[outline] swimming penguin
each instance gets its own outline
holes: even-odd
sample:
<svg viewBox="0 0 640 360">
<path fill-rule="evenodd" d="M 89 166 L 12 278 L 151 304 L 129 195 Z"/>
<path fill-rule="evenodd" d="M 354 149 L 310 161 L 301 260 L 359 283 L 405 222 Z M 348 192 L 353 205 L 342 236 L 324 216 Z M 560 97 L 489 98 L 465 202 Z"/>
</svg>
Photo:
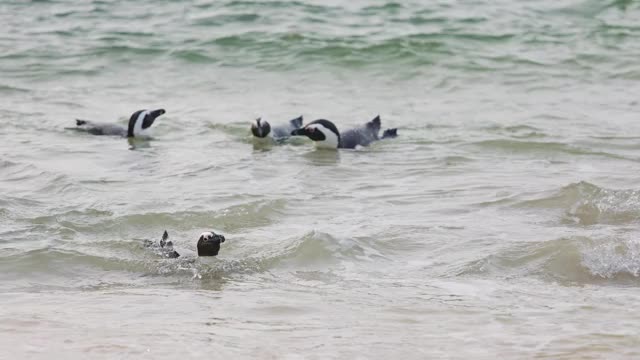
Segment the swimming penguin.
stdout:
<svg viewBox="0 0 640 360">
<path fill-rule="evenodd" d="M 397 129 L 388 129 L 383 132 L 382 137 L 379 137 L 379 132 L 381 128 L 381 120 L 379 115 L 374 118 L 363 126 L 340 133 L 337 128 L 331 121 L 323 119 L 316 120 L 299 129 L 290 132 L 292 136 L 306 136 L 315 142 L 318 147 L 331 149 L 342 148 L 353 149 L 357 146 L 366 146 L 375 141 L 388 138 L 393 138 L 397 137 Z"/>
<path fill-rule="evenodd" d="M 220 248 L 220 244 L 226 241 L 225 236 L 216 234 L 212 231 L 201 233 L 197 243 L 197 248 L 198 256 L 214 256 L 218 255 Z M 172 242 L 168 240 L 169 236 L 167 231 L 165 230 L 159 244 L 156 244 L 149 240 L 144 240 L 144 246 L 157 248 L 162 256 L 169 258 L 177 258 L 181 255 L 175 250 L 174 251 Z"/>
<path fill-rule="evenodd" d="M 254 121 L 251 125 L 251 131 L 254 137 L 260 138 L 264 138 L 270 136 L 276 140 L 283 140 L 291 136 L 291 132 L 298 129 L 302 127 L 304 117 L 300 116 L 296 118 L 291 120 L 286 124 L 274 127 L 273 127 L 266 121 L 259 118 Z"/>
<path fill-rule="evenodd" d="M 127 137 L 131 138 L 136 137 L 148 137 L 147 130 L 154 122 L 156 118 L 165 113 L 165 109 L 151 110 L 138 110 L 131 115 L 127 128 L 117 124 L 93 122 L 86 120 L 76 119 L 76 130 L 85 131 L 94 135 L 107 135 Z"/>
</svg>

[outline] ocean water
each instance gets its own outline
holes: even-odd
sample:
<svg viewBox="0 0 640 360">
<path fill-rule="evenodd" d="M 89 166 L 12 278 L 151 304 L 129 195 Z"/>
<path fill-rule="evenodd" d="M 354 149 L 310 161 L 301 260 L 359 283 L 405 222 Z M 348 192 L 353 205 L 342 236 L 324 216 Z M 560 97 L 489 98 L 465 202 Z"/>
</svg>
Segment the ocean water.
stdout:
<svg viewBox="0 0 640 360">
<path fill-rule="evenodd" d="M 517 1 L 513 0 L 405 1 L 363 0 L 343 1 L 143 0 L 2 0 L 0 12 L 0 358 L 154 358 L 364 359 L 637 358 L 640 354 L 639 316 L 640 256 L 640 103 L 640 2 L 628 0 Z M 248 123 L 260 116 L 276 125 L 303 114 L 306 121 L 325 117 L 344 129 L 364 123 L 379 114 L 385 127 L 398 127 L 399 138 L 353 151 L 320 151 L 303 138 L 278 145 L 252 141 Z M 95 136 L 67 130 L 77 117 L 125 124 L 132 111 L 162 107 L 168 112 L 156 121 L 150 142 Z M 194 251 L 199 233 L 212 229 L 227 237 L 218 258 L 197 258 Z M 182 257 L 168 260 L 142 245 L 144 240 L 158 240 L 166 228 Z"/>
</svg>

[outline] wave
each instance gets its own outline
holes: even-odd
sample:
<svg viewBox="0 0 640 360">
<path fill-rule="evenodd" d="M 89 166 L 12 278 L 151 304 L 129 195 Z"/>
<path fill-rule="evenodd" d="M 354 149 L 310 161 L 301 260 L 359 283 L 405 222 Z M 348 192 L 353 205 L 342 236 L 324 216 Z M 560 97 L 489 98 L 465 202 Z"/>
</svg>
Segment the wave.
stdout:
<svg viewBox="0 0 640 360">
<path fill-rule="evenodd" d="M 279 33 L 248 32 L 241 34 L 226 35 L 200 44 L 205 47 L 212 45 L 219 47 L 225 54 L 242 64 L 255 58 L 266 60 L 288 59 L 297 63 L 320 62 L 348 65 L 357 65 L 394 63 L 431 64 L 445 57 L 455 55 L 455 48 L 459 42 L 479 43 L 491 43 L 507 41 L 514 35 L 508 34 L 452 33 L 416 33 L 376 40 L 366 36 L 328 37 L 313 33 Z M 202 48 L 193 51 L 208 51 Z"/>
<path fill-rule="evenodd" d="M 471 145 L 487 149 L 501 151 L 507 151 L 511 153 L 562 153 L 570 155 L 595 156 L 621 160 L 637 162 L 639 160 L 608 152 L 591 150 L 560 142 L 540 141 L 533 141 L 510 139 L 490 139 L 471 143 Z M 545 137 L 543 134 L 539 134 L 535 133 L 524 134 L 523 138 Z"/>
<path fill-rule="evenodd" d="M 32 90 L 20 87 L 17 87 L 9 85 L 0 84 L 0 93 L 8 94 L 13 93 L 23 93 L 21 94 L 33 92 L 32 91 Z"/>
<path fill-rule="evenodd" d="M 10 266 L 15 261 L 26 264 L 15 267 L 14 271 L 45 273 L 47 268 L 55 268 L 52 274 L 74 277 L 60 268 L 67 267 L 81 271 L 110 271 L 114 270 L 138 273 L 142 275 L 169 275 L 185 280 L 195 276 L 205 279 L 215 279 L 244 274 L 254 274 L 281 267 L 310 268 L 324 271 L 330 264 L 382 258 L 382 252 L 371 239 L 340 239 L 324 233 L 311 232 L 300 236 L 269 232 L 264 239 L 255 240 L 255 236 L 287 216 L 287 201 L 282 199 L 251 201 L 212 211 L 194 211 L 160 212 L 121 215 L 99 208 L 74 209 L 70 211 L 47 210 L 43 217 L 40 210 L 28 217 L 28 212 L 12 215 L 12 222 L 21 225 L 11 234 L 7 247 L 16 246 L 17 239 L 26 239 L 17 247 L 21 250 L 1 255 L 3 265 Z M 183 237 L 193 235 L 194 229 L 218 229 L 229 238 L 223 255 L 216 259 L 199 259 L 195 257 L 195 239 Z M 164 229 L 168 229 L 178 251 L 185 256 L 177 260 L 164 259 L 150 249 L 142 247 L 142 241 L 135 238 L 157 240 Z M 15 209 L 14 201 L 8 198 L 0 201 L 0 205 Z M 50 245 L 43 249 L 29 250 L 44 244 Z M 11 162 L 5 162 L 9 167 L 19 165 Z M 102 276 L 90 276 L 98 280 Z M 71 208 L 63 205 L 62 210 Z"/>
<path fill-rule="evenodd" d="M 261 1 L 238 0 L 233 0 L 224 4 L 223 7 L 232 9 L 236 8 L 247 9 L 289 9 L 298 9 L 306 12 L 317 13 L 323 13 L 334 10 L 338 11 L 343 10 L 341 7 L 310 4 L 299 1 Z"/>
<path fill-rule="evenodd" d="M 54 172 L 48 170 L 44 170 L 33 164 L 9 162 L 0 163 L 0 174 L 3 178 L 3 182 L 12 187 L 12 195 L 33 198 L 37 194 L 43 196 L 53 193 L 62 194 L 71 194 L 78 195 L 84 191 L 83 187 L 67 175 Z"/>
<path fill-rule="evenodd" d="M 166 48 L 159 46 L 144 46 L 122 45 L 114 44 L 109 46 L 105 45 L 92 48 L 86 55 L 90 57 L 98 55 L 103 56 L 137 55 L 142 56 L 159 55 L 167 52 Z"/>
<path fill-rule="evenodd" d="M 564 238 L 542 242 L 528 243 L 513 247 L 468 264 L 459 275 L 489 275 L 505 279 L 525 277 L 536 277 L 547 281 L 560 282 L 567 285 L 592 284 L 626 284 L 636 286 L 640 286 L 640 242 L 636 234 L 622 235 L 614 238 L 594 239 L 583 237 Z"/>
<path fill-rule="evenodd" d="M 571 71 L 589 73 L 600 70 L 610 79 L 612 68 L 619 69 L 619 63 L 627 63 L 624 73 L 635 74 L 637 68 L 628 56 L 621 56 L 619 52 L 633 48 L 619 42 L 633 40 L 639 32 L 637 24 L 611 16 L 590 25 L 588 31 L 577 31 L 581 19 L 567 26 L 561 19 L 536 27 L 527 22 L 510 22 L 497 26 L 483 4 L 471 4 L 479 11 L 468 11 L 466 16 L 447 4 L 410 4 L 394 1 L 386 1 L 370 6 L 366 4 L 332 5 L 313 4 L 301 1 L 227 1 L 205 2 L 185 8 L 183 13 L 156 6 L 154 12 L 132 9 L 123 12 L 118 2 L 93 3 L 86 6 L 65 6 L 48 14 L 61 21 L 42 27 L 30 28 L 26 38 L 36 42 L 59 43 L 65 47 L 11 46 L 0 59 L 12 64 L 8 70 L 18 74 L 30 74 L 34 69 L 25 68 L 21 60 L 41 60 L 55 72 L 57 66 L 65 64 L 67 72 L 98 58 L 102 64 L 137 59 L 144 65 L 152 56 L 165 56 L 189 64 L 218 64 L 224 66 L 261 68 L 286 70 L 302 66 L 321 64 L 358 67 L 378 66 L 398 69 L 398 65 L 417 66 L 442 66 L 450 70 L 483 72 L 500 71 L 514 71 L 531 76 L 518 81 L 527 82 L 540 78 L 540 71 L 552 76 L 572 76 Z M 584 11 L 597 13 L 618 11 L 623 0 L 602 3 L 585 2 L 568 7 L 550 6 L 533 9 L 517 7 L 504 15 L 528 19 L 551 15 L 559 17 L 584 17 Z M 564 45 L 585 42 L 601 47 L 588 53 L 574 52 L 559 52 L 554 56 L 539 56 Z M 45 17 L 35 10 L 31 21 L 40 23 Z M 66 73 L 91 76 L 103 72 L 100 68 L 84 73 Z M 94 26 L 104 21 L 114 23 L 111 27 Z M 534 50 L 527 53 L 513 50 L 521 47 Z M 22 32 L 17 21 L 12 26 Z M 417 69 L 410 67 L 405 71 L 414 73 Z"/>
<path fill-rule="evenodd" d="M 224 14 L 212 16 L 200 17 L 194 20 L 193 24 L 197 26 L 223 26 L 235 23 L 253 23 L 259 21 L 261 17 L 259 14 L 253 13 L 242 13 L 238 14 Z"/>
<path fill-rule="evenodd" d="M 111 212 L 94 209 L 88 209 L 81 211 L 76 210 L 60 213 L 56 213 L 25 220 L 32 224 L 43 224 L 70 229 L 76 232 L 87 233 L 110 233 L 114 231 L 118 232 L 128 229 L 134 230 L 144 226 L 151 234 L 146 235 L 160 234 L 164 230 L 189 230 L 195 228 L 215 228 L 225 231 L 236 231 L 270 225 L 274 222 L 274 218 L 286 208 L 286 200 L 266 200 L 264 201 L 255 201 L 233 206 L 215 211 L 192 211 L 162 212 L 138 214 L 131 214 L 114 217 Z"/>
<path fill-rule="evenodd" d="M 170 56 L 183 61 L 196 64 L 199 63 L 215 63 L 219 61 L 219 60 L 210 55 L 203 52 L 196 51 L 192 50 L 179 50 L 170 52 Z"/>
<path fill-rule="evenodd" d="M 243 240 L 227 238 L 222 254 L 214 258 L 200 258 L 195 255 L 194 244 L 191 248 L 177 247 L 182 256 L 177 259 L 166 259 L 153 248 L 143 247 L 143 240 L 111 240 L 82 243 L 70 242 L 52 247 L 40 248 L 26 251 L 4 247 L 0 253 L 0 272 L 8 278 L 19 278 L 27 272 L 35 285 L 59 284 L 65 288 L 96 286 L 104 283 L 105 276 L 111 277 L 112 286 L 136 286 L 140 281 L 140 277 L 130 277 L 131 272 L 145 278 L 152 278 L 155 283 L 181 283 L 201 281 L 203 285 L 231 280 L 241 277 L 258 275 L 280 270 L 288 273 L 292 270 L 326 273 L 336 266 L 349 266 L 358 261 L 379 261 L 386 257 L 366 239 L 338 239 L 328 234 L 312 231 L 300 237 L 291 237 L 267 244 L 263 243 L 244 246 L 236 243 Z"/>
<path fill-rule="evenodd" d="M 532 126 L 520 124 L 521 125 L 497 125 L 489 126 L 485 128 L 488 132 L 502 135 L 521 140 L 523 139 L 536 138 L 544 138 L 548 136 L 543 130 Z"/>
<path fill-rule="evenodd" d="M 568 223 L 583 225 L 605 224 L 618 225 L 636 222 L 640 220 L 640 190 L 631 189 L 619 190 L 608 189 L 586 182 L 581 182 L 568 185 L 550 196 L 520 202 L 514 205 L 515 207 L 528 208 L 559 209 L 563 211 L 563 220 Z"/>
</svg>

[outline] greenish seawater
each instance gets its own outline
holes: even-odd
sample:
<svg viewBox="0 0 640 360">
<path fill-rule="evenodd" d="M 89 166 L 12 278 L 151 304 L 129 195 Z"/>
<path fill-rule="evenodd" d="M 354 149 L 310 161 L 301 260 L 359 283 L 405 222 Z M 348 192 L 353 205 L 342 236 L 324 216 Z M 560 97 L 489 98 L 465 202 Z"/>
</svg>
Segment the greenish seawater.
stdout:
<svg viewBox="0 0 640 360">
<path fill-rule="evenodd" d="M 637 358 L 640 352 L 637 308 L 640 267 L 640 123 L 638 119 L 640 84 L 640 3 L 636 1 L 377 1 L 48 0 L 3 0 L 0 4 L 0 352 L 0 358 L 289 358 L 449 358 L 472 359 L 517 358 Z M 277 145 L 252 141 L 248 123 L 259 116 L 277 125 L 302 114 L 306 121 L 327 117 L 343 129 L 363 123 L 380 114 L 384 127 L 398 127 L 399 138 L 354 151 L 317 151 L 309 141 L 299 140 Z M 68 130 L 76 117 L 123 123 L 137 109 L 162 107 L 168 111 L 153 124 L 154 140 L 131 142 L 121 138 L 96 137 Z M 207 259 L 195 257 L 197 236 L 212 229 L 227 237 L 219 257 Z M 182 258 L 165 260 L 141 244 L 145 239 L 158 240 L 166 228 Z"/>
</svg>

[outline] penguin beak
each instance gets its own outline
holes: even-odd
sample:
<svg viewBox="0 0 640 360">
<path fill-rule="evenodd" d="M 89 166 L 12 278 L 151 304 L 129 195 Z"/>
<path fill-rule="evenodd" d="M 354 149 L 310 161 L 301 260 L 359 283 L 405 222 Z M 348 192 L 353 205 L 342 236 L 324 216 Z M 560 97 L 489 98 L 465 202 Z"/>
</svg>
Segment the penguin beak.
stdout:
<svg viewBox="0 0 640 360">
<path fill-rule="evenodd" d="M 165 109 L 157 109 L 159 110 L 154 110 L 149 112 L 145 117 L 143 121 L 142 128 L 145 129 L 149 128 L 154 122 L 156 118 L 165 113 Z"/>
<path fill-rule="evenodd" d="M 301 129 L 297 129 L 291 132 L 291 136 L 306 136 L 306 129 L 304 128 L 299 128 Z"/>
<path fill-rule="evenodd" d="M 149 115 L 154 119 L 160 116 L 161 115 L 165 114 L 166 111 L 163 109 L 159 109 L 157 110 L 151 111 Z"/>
</svg>

